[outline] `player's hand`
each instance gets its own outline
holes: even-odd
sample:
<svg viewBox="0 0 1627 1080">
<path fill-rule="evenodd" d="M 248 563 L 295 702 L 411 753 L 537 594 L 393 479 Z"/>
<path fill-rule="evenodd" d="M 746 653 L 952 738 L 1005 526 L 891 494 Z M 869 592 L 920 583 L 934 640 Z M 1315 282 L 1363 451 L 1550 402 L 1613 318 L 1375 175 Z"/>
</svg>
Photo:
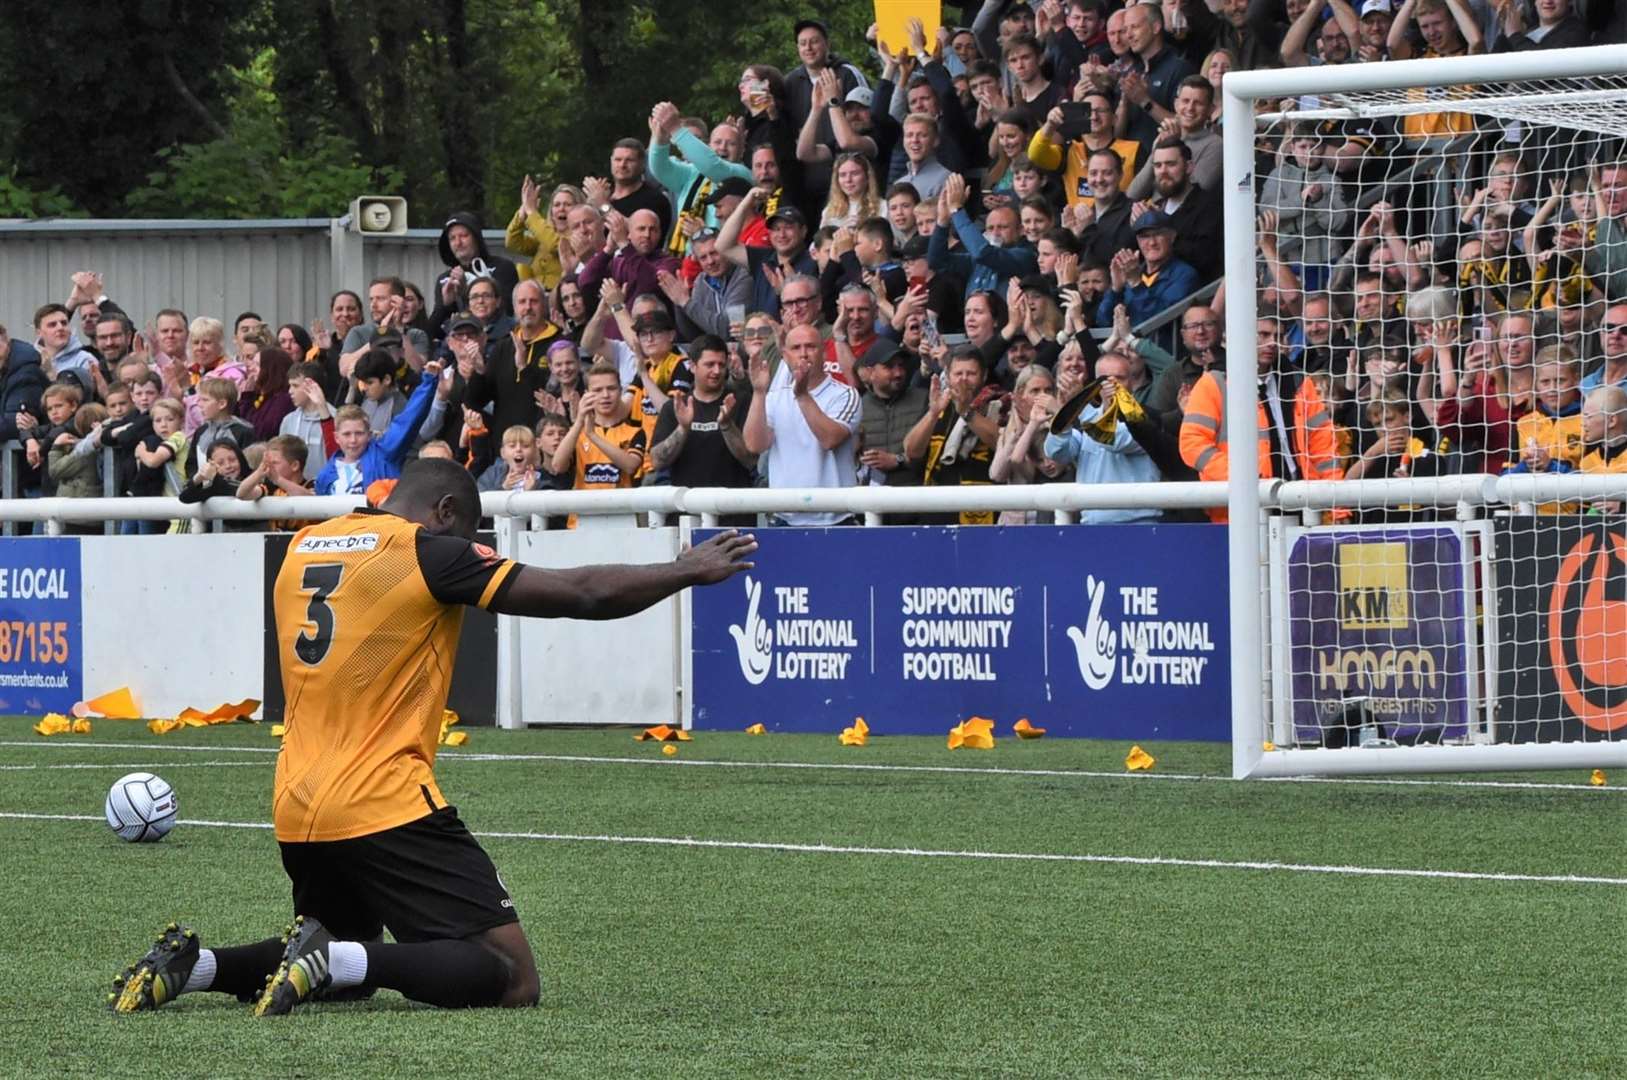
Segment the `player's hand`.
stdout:
<svg viewBox="0 0 1627 1080">
<path fill-rule="evenodd" d="M 726 580 L 737 573 L 753 569 L 755 564 L 746 560 L 759 546 L 753 535 L 728 530 L 699 545 L 685 550 L 678 557 L 677 561 L 693 575 L 696 584 L 715 584 Z"/>
</svg>

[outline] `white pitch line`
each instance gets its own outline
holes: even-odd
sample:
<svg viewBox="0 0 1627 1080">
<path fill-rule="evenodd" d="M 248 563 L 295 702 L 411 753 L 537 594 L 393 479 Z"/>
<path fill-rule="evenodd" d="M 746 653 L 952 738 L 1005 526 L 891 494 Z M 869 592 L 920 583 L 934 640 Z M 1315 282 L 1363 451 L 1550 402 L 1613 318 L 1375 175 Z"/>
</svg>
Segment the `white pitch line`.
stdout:
<svg viewBox="0 0 1627 1080">
<path fill-rule="evenodd" d="M 1599 786 L 1583 783 L 1552 783 L 1528 781 L 1433 780 L 1372 777 L 1334 777 L 1312 776 L 1262 778 L 1238 781 L 1227 775 L 1160 772 L 1131 772 L 994 767 L 901 765 L 853 763 L 734 761 L 616 756 L 442 751 L 436 760 L 440 761 L 523 762 L 528 761 L 678 767 L 707 767 L 753 769 L 770 769 L 1050 777 L 1136 781 L 1174 781 L 1261 784 L 1267 783 L 1402 786 L 1567 791 L 1627 795 L 1627 786 Z M 0 741 L 0 747 L 128 749 L 137 748 L 157 751 L 276 754 L 280 748 L 166 744 L 147 747 L 142 744 L 69 741 L 57 742 Z"/>
<path fill-rule="evenodd" d="M 100 770 L 126 769 L 135 770 L 145 770 L 182 768 L 261 767 L 266 763 L 255 761 L 240 761 L 200 761 L 123 763 L 19 764 L 0 765 L 0 771 Z"/>
<path fill-rule="evenodd" d="M 1389 877 L 1520 883 L 1585 884 L 1627 886 L 1627 878 L 1572 875 L 1550 875 L 1252 861 L 1086 854 L 876 847 L 765 841 L 708 840 L 687 837 L 624 836 L 609 834 L 577 834 L 519 831 L 475 831 L 472 835 L 482 838 L 757 851 L 803 854 L 832 854 L 926 858 L 1067 863 L 1325 874 L 1346 876 Z M 101 822 L 105 819 L 92 815 L 44 814 L 0 811 L 0 819 Z M 177 824 L 201 827 L 270 830 L 272 823 L 181 819 Z"/>
</svg>

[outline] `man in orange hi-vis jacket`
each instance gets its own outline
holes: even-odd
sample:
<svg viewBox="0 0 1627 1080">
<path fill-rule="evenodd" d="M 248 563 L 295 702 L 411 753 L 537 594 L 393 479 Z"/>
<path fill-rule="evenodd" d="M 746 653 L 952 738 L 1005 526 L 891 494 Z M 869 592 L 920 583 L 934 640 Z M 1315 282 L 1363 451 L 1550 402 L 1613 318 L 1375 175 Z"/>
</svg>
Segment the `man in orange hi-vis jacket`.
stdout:
<svg viewBox="0 0 1627 1080">
<path fill-rule="evenodd" d="M 1258 385 L 1257 426 L 1261 477 L 1320 480 L 1341 479 L 1342 473 L 1331 416 L 1314 382 L 1303 373 L 1278 371 L 1278 361 L 1282 354 L 1281 325 L 1273 315 L 1257 319 Z M 1178 439 L 1182 459 L 1196 470 L 1201 480 L 1224 481 L 1229 477 L 1228 435 L 1225 421 L 1226 371 L 1211 368 L 1201 376 L 1190 393 Z M 1226 510 L 1219 508 L 1208 511 L 1213 522 L 1227 521 Z"/>
</svg>

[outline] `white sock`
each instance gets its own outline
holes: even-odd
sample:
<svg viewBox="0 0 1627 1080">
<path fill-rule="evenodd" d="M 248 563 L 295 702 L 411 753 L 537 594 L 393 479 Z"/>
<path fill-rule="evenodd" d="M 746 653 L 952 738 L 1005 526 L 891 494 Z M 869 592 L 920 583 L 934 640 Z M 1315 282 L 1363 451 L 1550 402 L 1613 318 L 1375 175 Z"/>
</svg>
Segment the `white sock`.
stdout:
<svg viewBox="0 0 1627 1080">
<path fill-rule="evenodd" d="M 197 961 L 180 993 L 189 993 L 209 990 L 216 974 L 216 959 L 213 949 L 200 949 Z"/>
<path fill-rule="evenodd" d="M 360 942 L 334 941 L 328 946 L 328 957 L 331 987 L 336 989 L 360 985 L 366 978 L 368 963 L 364 946 Z"/>
</svg>

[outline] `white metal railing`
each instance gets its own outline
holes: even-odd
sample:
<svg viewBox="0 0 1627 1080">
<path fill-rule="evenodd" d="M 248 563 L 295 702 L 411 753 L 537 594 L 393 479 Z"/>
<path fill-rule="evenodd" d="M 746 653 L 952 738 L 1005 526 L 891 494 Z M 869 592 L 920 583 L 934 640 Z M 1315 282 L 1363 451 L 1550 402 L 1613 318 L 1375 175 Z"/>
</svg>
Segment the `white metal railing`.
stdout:
<svg viewBox="0 0 1627 1080">
<path fill-rule="evenodd" d="M 491 492 L 482 495 L 482 514 L 489 517 L 680 515 L 697 517 L 703 526 L 712 526 L 723 515 L 805 513 L 845 513 L 863 517 L 868 525 L 879 525 L 885 513 L 947 513 L 961 511 L 1025 511 L 1051 514 L 1057 523 L 1072 523 L 1082 511 L 1112 509 L 1211 509 L 1227 506 L 1227 485 L 1219 481 L 1109 484 L 982 485 L 947 487 L 855 487 L 806 489 L 645 487 L 605 491 Z M 1437 478 L 1340 481 L 1259 481 L 1259 501 L 1264 508 L 1289 512 L 1412 504 L 1494 509 L 1586 499 L 1627 499 L 1627 474 L 1467 474 Z M 45 523 L 47 534 L 58 535 L 65 523 L 117 520 L 182 520 L 216 524 L 233 521 L 312 520 L 339 516 L 365 504 L 361 496 L 339 495 L 247 500 L 216 498 L 193 504 L 157 497 L 0 499 L 0 522 Z"/>
</svg>

